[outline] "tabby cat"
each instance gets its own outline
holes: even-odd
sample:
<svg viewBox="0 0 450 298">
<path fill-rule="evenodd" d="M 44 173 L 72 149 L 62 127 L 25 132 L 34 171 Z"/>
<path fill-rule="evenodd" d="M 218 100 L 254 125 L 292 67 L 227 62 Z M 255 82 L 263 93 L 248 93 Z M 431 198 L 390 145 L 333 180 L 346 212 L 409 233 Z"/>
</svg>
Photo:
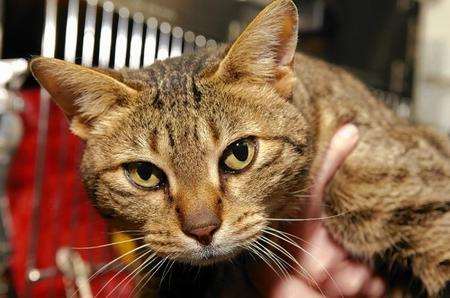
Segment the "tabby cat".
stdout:
<svg viewBox="0 0 450 298">
<path fill-rule="evenodd" d="M 84 185 L 93 204 L 114 226 L 139 231 L 143 238 L 141 243 L 162 257 L 193 266 L 217 263 L 237 257 L 259 238 L 266 227 L 272 224 L 267 218 L 292 218 L 302 206 L 298 203 L 299 197 L 307 196 L 309 187 L 330 139 L 340 126 L 350 122 L 359 128 L 360 140 L 356 149 L 337 173 L 328 188 L 324 212 L 332 218 L 324 222 L 332 236 L 352 254 L 369 261 L 380 261 L 388 270 L 394 263 L 420 281 L 429 296 L 436 296 L 443 290 L 450 276 L 450 141 L 432 130 L 403 121 L 373 97 L 365 86 L 342 69 L 295 52 L 297 43 L 298 17 L 295 5 L 290 0 L 276 0 L 262 11 L 233 44 L 215 51 L 206 51 L 160 61 L 144 69 L 118 71 L 87 68 L 55 59 L 35 58 L 30 63 L 31 71 L 69 118 L 71 131 L 86 142 L 81 168 Z"/>
</svg>

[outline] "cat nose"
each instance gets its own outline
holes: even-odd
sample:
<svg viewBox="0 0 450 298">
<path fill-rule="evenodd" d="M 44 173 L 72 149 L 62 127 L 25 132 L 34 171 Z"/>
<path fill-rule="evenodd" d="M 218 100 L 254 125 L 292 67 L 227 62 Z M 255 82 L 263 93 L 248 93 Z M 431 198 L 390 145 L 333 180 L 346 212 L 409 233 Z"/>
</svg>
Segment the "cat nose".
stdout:
<svg viewBox="0 0 450 298">
<path fill-rule="evenodd" d="M 201 210 L 197 210 L 197 212 L 190 212 L 182 217 L 182 231 L 188 236 L 196 240 L 201 244 L 206 246 L 210 244 L 213 240 L 213 236 L 219 228 L 221 224 L 221 221 L 216 214 L 206 209 Z"/>
<path fill-rule="evenodd" d="M 216 232 L 219 226 L 217 225 L 211 225 L 207 226 L 198 228 L 188 231 L 186 231 L 188 235 L 189 236 L 195 239 L 200 243 L 205 246 L 210 244 L 212 241 L 214 233 Z"/>
</svg>

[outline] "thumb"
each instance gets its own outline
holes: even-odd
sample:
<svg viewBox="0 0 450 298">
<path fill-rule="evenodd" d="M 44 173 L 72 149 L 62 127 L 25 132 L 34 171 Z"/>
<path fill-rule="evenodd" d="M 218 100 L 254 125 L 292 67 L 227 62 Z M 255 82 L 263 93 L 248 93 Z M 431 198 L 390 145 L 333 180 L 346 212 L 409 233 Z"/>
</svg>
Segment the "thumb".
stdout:
<svg viewBox="0 0 450 298">
<path fill-rule="evenodd" d="M 309 215 L 316 216 L 320 214 L 321 205 L 326 185 L 332 178 L 348 156 L 356 146 L 358 141 L 359 135 L 357 127 L 352 124 L 346 124 L 337 131 L 330 142 L 329 147 L 325 155 L 320 169 L 317 174 L 311 194 L 311 202 Z"/>
</svg>

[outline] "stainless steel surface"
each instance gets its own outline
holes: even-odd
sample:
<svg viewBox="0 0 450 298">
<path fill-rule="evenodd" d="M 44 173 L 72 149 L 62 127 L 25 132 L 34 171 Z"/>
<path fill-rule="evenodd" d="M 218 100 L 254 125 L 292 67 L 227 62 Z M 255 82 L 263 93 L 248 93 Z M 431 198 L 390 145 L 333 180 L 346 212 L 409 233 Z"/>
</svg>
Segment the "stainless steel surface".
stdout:
<svg viewBox="0 0 450 298">
<path fill-rule="evenodd" d="M 144 59 L 143 66 L 146 66 L 150 65 L 154 62 L 156 53 L 157 44 L 157 40 L 158 22 L 156 18 L 152 17 L 150 17 L 146 22 L 147 27 L 145 40 L 144 53 Z"/>
<path fill-rule="evenodd" d="M 183 30 L 179 27 L 174 27 L 172 31 L 171 49 L 170 53 L 170 57 L 176 57 L 181 55 L 182 51 L 183 34 Z"/>
<path fill-rule="evenodd" d="M 22 123 L 20 118 L 17 114 L 23 107 L 23 101 L 11 88 L 12 85 L 16 88 L 20 87 L 17 81 L 24 82 L 20 78 L 27 69 L 23 67 L 26 62 L 24 59 L 12 59 L 8 60 L 0 60 L 0 296 L 3 297 L 8 291 L 8 285 L 3 283 L 3 276 L 9 264 L 9 259 L 11 251 L 10 239 L 11 229 L 11 223 L 9 205 L 9 201 L 6 195 L 6 183 L 12 157 L 22 137 Z"/>
<path fill-rule="evenodd" d="M 140 68 L 141 64 L 142 43 L 143 27 L 144 18 L 143 14 L 138 12 L 133 15 L 133 24 L 131 41 L 130 46 L 130 58 L 129 67 L 133 69 Z"/>
<path fill-rule="evenodd" d="M 201 49 L 205 48 L 207 40 L 206 39 L 203 35 L 198 35 L 197 37 L 196 35 L 195 42 L 195 46 L 196 50 L 203 50 Z"/>
<path fill-rule="evenodd" d="M 26 59 L 4 59 L 0 61 L 0 87 L 3 92 L 7 92 L 6 89 L 17 90 L 21 87 L 26 75 L 27 70 L 28 66 Z M 4 103 L 11 103 L 12 101 L 8 100 L 4 101 L 0 105 L 0 112 L 4 111 L 3 110 Z M 7 97 L 2 92 L 2 98 Z"/>
<path fill-rule="evenodd" d="M 65 61 L 75 62 L 76 50 L 77 43 L 78 27 L 79 4 L 79 0 L 69 0 L 67 21 L 66 30 L 65 43 L 64 50 L 65 48 L 64 57 Z"/>
<path fill-rule="evenodd" d="M 112 21 L 114 9 L 114 4 L 110 1 L 105 1 L 103 5 L 102 21 L 100 33 L 99 60 L 99 66 L 105 68 L 109 67 L 111 50 L 112 28 Z"/>
<path fill-rule="evenodd" d="M 52 57 L 55 55 L 56 41 L 56 35 L 57 13 L 57 0 L 47 0 L 46 3 L 44 30 L 43 34 L 42 43 L 42 50 L 41 55 L 47 57 Z"/>
<path fill-rule="evenodd" d="M 119 16 L 117 32 L 115 48 L 115 52 L 114 67 L 116 69 L 120 69 L 126 66 L 126 62 L 127 50 L 128 32 L 129 16 L 130 14 L 128 9 L 124 7 L 119 9 Z"/>
<path fill-rule="evenodd" d="M 155 16 L 161 22 L 165 21 L 177 26 L 203 34 L 220 41 L 227 41 L 229 26 L 230 22 L 238 22 L 242 28 L 264 7 L 272 1 L 268 0 L 230 0 L 226 1 L 220 0 L 112 0 L 117 7 L 125 6 L 133 13 L 138 11 L 143 13 L 145 17 Z M 305 0 L 303 1 L 294 1 L 300 3 L 301 9 L 300 27 L 302 31 L 317 31 L 323 26 L 325 2 L 324 0 Z"/>
<path fill-rule="evenodd" d="M 184 33 L 184 52 L 187 53 L 193 52 L 194 50 L 195 35 L 192 31 L 188 31 Z"/>
<path fill-rule="evenodd" d="M 66 297 L 72 297 L 77 296 L 81 298 L 93 298 L 92 290 L 90 286 L 89 279 L 91 272 L 90 266 L 83 260 L 79 253 L 67 247 L 62 247 L 57 251 L 56 258 L 56 263 L 59 270 L 64 274 L 65 278 Z"/>
<path fill-rule="evenodd" d="M 36 267 L 36 255 L 38 247 L 39 223 L 40 214 L 39 213 L 42 194 L 42 188 L 44 176 L 44 170 L 46 155 L 46 150 L 49 111 L 50 107 L 50 99 L 48 93 L 43 89 L 41 90 L 38 130 L 38 137 L 37 144 L 36 161 L 34 177 L 34 191 L 31 209 L 32 215 L 31 222 L 30 243 L 27 258 L 27 264 L 26 269 L 28 273 L 32 272 Z M 57 0 L 47 0 L 46 3 L 44 30 L 42 41 L 42 56 L 51 57 L 55 56 L 56 40 L 56 35 L 57 13 L 58 5 Z M 31 284 L 32 280 L 27 279 L 25 294 L 28 298 L 31 294 Z"/>
<path fill-rule="evenodd" d="M 170 39 L 171 27 L 169 23 L 165 22 L 162 22 L 160 26 L 159 42 L 158 46 L 157 57 L 158 60 L 163 60 L 169 57 L 169 51 Z"/>
<path fill-rule="evenodd" d="M 82 61 L 82 65 L 91 66 L 93 62 L 94 50 L 95 42 L 96 24 L 96 20 L 97 0 L 88 0 L 87 3 L 85 21 L 85 25 L 83 35 Z"/>
</svg>

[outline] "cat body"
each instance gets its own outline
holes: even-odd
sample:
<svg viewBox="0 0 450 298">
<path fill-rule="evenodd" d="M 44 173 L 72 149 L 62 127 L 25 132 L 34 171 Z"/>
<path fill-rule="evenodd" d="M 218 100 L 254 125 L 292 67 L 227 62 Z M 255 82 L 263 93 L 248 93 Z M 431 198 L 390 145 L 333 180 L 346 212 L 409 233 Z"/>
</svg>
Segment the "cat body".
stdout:
<svg viewBox="0 0 450 298">
<path fill-rule="evenodd" d="M 358 126 L 360 133 L 359 144 L 330 183 L 325 203 L 325 213 L 330 216 L 344 213 L 346 215 L 333 217 L 324 221 L 331 234 L 349 251 L 358 256 L 368 259 L 379 258 L 390 264 L 396 264 L 405 269 L 409 269 L 424 283 L 430 294 L 437 294 L 446 284 L 450 277 L 450 270 L 448 262 L 450 255 L 450 148 L 448 138 L 425 127 L 413 125 L 398 117 L 372 96 L 366 87 L 343 70 L 299 55 L 296 62 L 300 88 L 307 96 L 300 95 L 300 108 L 305 98 L 311 100 L 306 105 L 313 104 L 312 123 L 316 123 L 316 157 L 321 156 L 335 131 L 344 124 L 350 122 Z M 317 169 L 321 160 L 316 158 L 313 168 Z"/>
<path fill-rule="evenodd" d="M 94 205 L 117 229 L 140 231 L 139 249 L 153 251 L 152 257 L 173 263 L 179 284 L 175 289 L 183 294 L 189 289 L 200 291 L 186 266 L 207 266 L 237 258 L 241 267 L 218 265 L 203 270 L 201 289 L 205 297 L 234 296 L 230 291 L 255 293 L 247 279 L 245 251 L 253 249 L 260 238 L 273 223 L 270 219 L 295 217 L 305 206 L 305 200 L 331 138 L 338 128 L 347 123 L 354 123 L 360 131 L 359 144 L 330 183 L 324 203 L 324 212 L 332 217 L 324 222 L 333 237 L 353 255 L 370 262 L 380 260 L 382 264 L 397 264 L 422 282 L 428 296 L 438 295 L 450 278 L 450 211 L 450 143 L 448 139 L 426 128 L 413 125 L 399 118 L 371 95 L 360 82 L 339 68 L 295 52 L 297 40 L 297 10 L 290 0 L 278 0 L 269 5 L 249 26 L 232 45 L 213 52 L 201 52 L 157 62 L 145 69 L 116 71 L 86 68 L 55 59 L 37 58 L 30 63 L 32 72 L 67 115 L 73 132 L 86 142 L 81 168 L 84 185 Z M 175 296 L 166 293 L 163 283 L 162 296 Z M 393 279 L 394 286 L 401 282 Z"/>
</svg>

